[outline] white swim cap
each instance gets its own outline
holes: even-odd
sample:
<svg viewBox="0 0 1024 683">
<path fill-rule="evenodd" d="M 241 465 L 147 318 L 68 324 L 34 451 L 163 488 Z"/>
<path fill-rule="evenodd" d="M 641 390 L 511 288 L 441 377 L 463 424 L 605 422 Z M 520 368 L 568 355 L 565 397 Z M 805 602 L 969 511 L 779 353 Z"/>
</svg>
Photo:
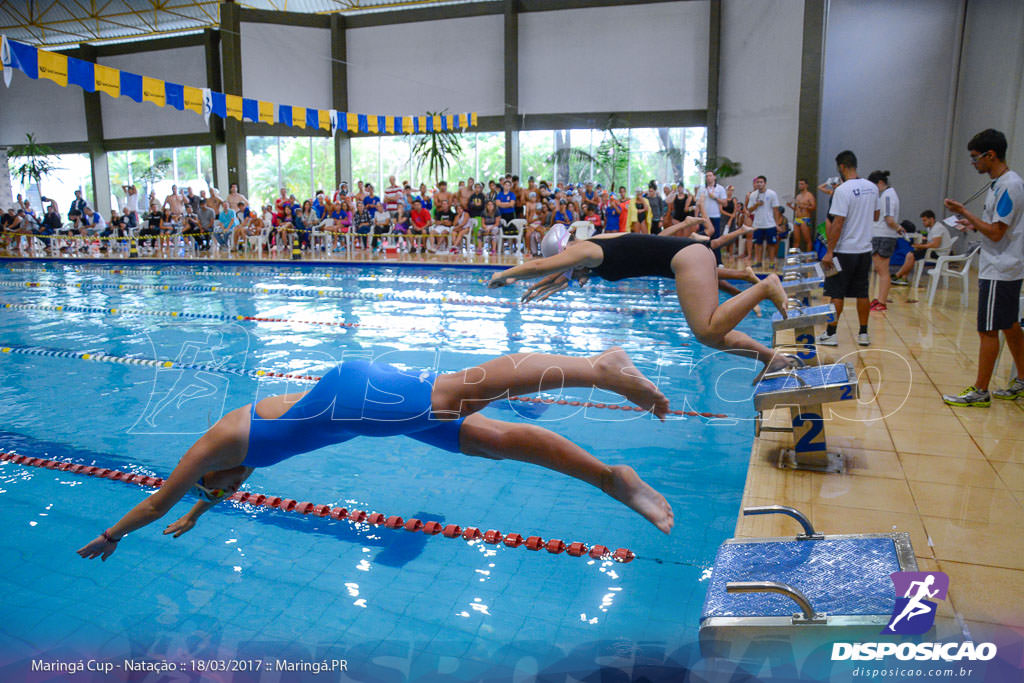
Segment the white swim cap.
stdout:
<svg viewBox="0 0 1024 683">
<path fill-rule="evenodd" d="M 569 241 L 570 235 L 568 228 L 564 224 L 556 223 L 552 227 L 545 235 L 541 243 L 541 252 L 543 257 L 550 257 L 562 252 L 566 247 Z"/>
</svg>

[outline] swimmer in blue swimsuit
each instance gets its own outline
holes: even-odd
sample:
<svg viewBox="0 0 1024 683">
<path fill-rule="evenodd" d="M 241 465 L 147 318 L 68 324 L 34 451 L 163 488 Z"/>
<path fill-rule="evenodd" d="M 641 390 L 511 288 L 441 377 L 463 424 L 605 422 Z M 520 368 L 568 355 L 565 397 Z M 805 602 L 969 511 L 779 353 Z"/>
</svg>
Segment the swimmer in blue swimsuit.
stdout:
<svg viewBox="0 0 1024 683">
<path fill-rule="evenodd" d="M 227 413 L 187 451 L 159 489 L 77 553 L 84 558 L 109 557 L 122 537 L 162 517 L 190 491 L 200 498 L 187 513 L 163 531 L 178 537 L 193 527 L 200 515 L 239 489 L 255 468 L 266 467 L 286 459 L 361 436 L 407 436 L 445 450 L 499 460 L 509 459 L 536 464 L 590 483 L 645 517 L 662 531 L 669 534 L 674 522 L 670 504 L 626 465 L 608 466 L 566 438 L 535 425 L 498 421 L 478 412 L 493 401 L 528 393 L 574 387 L 595 387 L 617 393 L 663 420 L 669 408 L 667 398 L 638 371 L 622 348 L 614 348 L 590 358 L 535 354 L 510 354 L 457 373 L 437 375 L 429 371 L 403 371 L 388 365 L 348 360 L 327 373 L 310 391 L 269 397 Z"/>
<path fill-rule="evenodd" d="M 771 300 L 783 317 L 787 316 L 787 296 L 778 277 L 772 274 L 720 304 L 718 294 L 719 270 L 714 254 L 703 241 L 689 237 L 677 237 L 673 235 L 707 219 L 692 218 L 663 231 L 660 235 L 632 234 L 604 234 L 558 246 L 560 251 L 548 257 L 532 260 L 493 275 L 488 287 L 497 288 L 523 280 L 543 278 L 524 293 L 521 300 L 543 299 L 567 286 L 566 271 L 573 272 L 577 279 L 584 283 L 592 273 L 610 281 L 636 277 L 656 276 L 674 279 L 681 309 L 694 335 L 702 344 L 731 353 L 755 357 L 765 365 L 755 379 L 755 384 L 764 373 L 783 370 L 798 361 L 792 356 L 776 352 L 735 328 L 762 300 Z M 741 232 L 736 231 L 708 243 L 714 249 Z"/>
</svg>

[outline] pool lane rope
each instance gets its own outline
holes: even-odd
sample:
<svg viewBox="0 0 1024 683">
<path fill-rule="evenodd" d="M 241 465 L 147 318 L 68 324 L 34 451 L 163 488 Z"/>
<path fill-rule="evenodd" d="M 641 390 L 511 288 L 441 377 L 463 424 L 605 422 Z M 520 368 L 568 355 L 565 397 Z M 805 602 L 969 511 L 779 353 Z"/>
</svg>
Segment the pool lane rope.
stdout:
<svg viewBox="0 0 1024 683">
<path fill-rule="evenodd" d="M 682 313 L 676 308 L 643 308 L 623 306 L 589 306 L 543 302 L 524 304 L 517 300 L 512 300 L 481 297 L 450 297 L 446 295 L 431 297 L 385 293 L 358 292 L 322 289 L 278 287 L 247 287 L 184 285 L 84 283 L 53 283 L 49 282 L 0 280 L 0 287 L 13 288 L 69 288 L 85 290 L 141 290 L 238 293 L 247 294 L 276 294 L 292 296 L 314 297 L 374 301 L 394 301 L 406 303 L 445 304 L 510 308 L 519 308 L 527 305 L 531 308 L 539 310 L 558 310 L 581 313 L 596 312 L 626 313 L 636 315 L 645 315 L 649 313 Z"/>
<path fill-rule="evenodd" d="M 16 268 L 8 266 L 7 270 L 12 273 L 44 273 L 62 276 L 68 270 L 79 273 L 96 274 L 137 275 L 180 275 L 190 277 L 274 277 L 340 280 L 364 282 L 370 281 L 385 282 L 399 282 L 407 280 L 444 284 L 453 282 L 473 284 L 488 284 L 489 278 L 449 274 L 443 276 L 406 274 L 398 272 L 385 275 L 348 273 L 304 273 L 294 270 L 266 270 L 266 266 L 251 264 L 262 271 L 205 271 L 183 268 L 165 268 L 155 269 L 133 268 L 102 268 L 70 265 L 64 265 L 63 271 L 46 268 Z M 674 287 L 667 285 L 663 291 L 625 286 L 611 282 L 602 283 L 614 294 L 628 293 L 644 295 L 659 295 L 667 292 L 675 295 Z M 397 270 L 408 267 L 415 267 L 415 264 L 400 264 L 391 266 Z M 202 261 L 196 261 L 197 266 L 203 266 Z"/>
<path fill-rule="evenodd" d="M 110 355 L 102 352 L 83 352 L 13 344 L 0 346 L 0 356 L 9 354 L 64 358 L 118 364 L 146 366 L 158 368 L 194 370 L 214 372 L 254 378 L 273 378 L 315 383 L 323 377 L 314 375 L 291 373 L 285 373 L 264 369 L 252 369 L 205 363 L 186 363 L 178 361 L 140 358 Z M 597 402 L 522 396 L 509 396 L 506 400 L 531 403 L 614 410 L 625 412 L 649 412 L 643 407 L 621 404 L 608 404 Z M 730 417 L 725 414 L 687 410 L 669 410 L 668 415 L 726 419 Z"/>
<path fill-rule="evenodd" d="M 338 507 L 243 491 L 238 491 L 226 499 L 255 508 L 263 506 L 283 512 L 329 518 L 338 521 L 347 520 L 353 524 L 363 523 L 374 526 L 434 536 L 441 535 L 449 539 L 461 538 L 470 543 L 479 541 L 492 545 L 503 544 L 510 548 L 523 547 L 532 551 L 544 550 L 553 555 L 564 553 L 573 557 L 587 557 L 596 560 L 630 563 L 636 556 L 630 549 L 620 548 L 612 552 L 606 546 L 597 544 L 589 546 L 581 542 L 566 543 L 558 539 L 545 540 L 538 536 L 524 536 L 518 533 L 504 534 L 497 530 L 482 531 L 476 526 L 443 525 L 436 521 L 424 521 L 417 518 L 404 519 L 400 516 Z M 0 462 L 9 462 L 20 465 L 106 479 L 148 488 L 160 488 L 164 479 L 105 468 L 43 458 L 29 457 L 6 451 L 0 451 Z"/>
<path fill-rule="evenodd" d="M 193 320 L 215 320 L 229 322 L 283 323 L 315 325 L 372 331 L 422 332 L 437 333 L 436 328 L 405 328 L 398 330 L 381 326 L 368 326 L 357 323 L 338 321 L 321 321 L 235 314 L 192 313 L 183 311 L 71 305 L 67 304 L 41 305 L 37 304 L 4 303 L 1 308 L 8 310 L 24 310 L 45 312 L 99 314 L 115 316 L 141 316 L 164 317 Z M 570 338 L 565 335 L 527 335 L 519 333 L 511 333 L 509 339 L 544 339 L 546 336 L 548 341 L 566 341 Z M 600 338 L 603 343 L 624 344 L 627 340 L 607 338 Z M 665 345 L 671 343 L 663 340 L 644 340 L 646 344 Z M 679 342 L 674 346 L 688 346 L 688 342 Z"/>
</svg>

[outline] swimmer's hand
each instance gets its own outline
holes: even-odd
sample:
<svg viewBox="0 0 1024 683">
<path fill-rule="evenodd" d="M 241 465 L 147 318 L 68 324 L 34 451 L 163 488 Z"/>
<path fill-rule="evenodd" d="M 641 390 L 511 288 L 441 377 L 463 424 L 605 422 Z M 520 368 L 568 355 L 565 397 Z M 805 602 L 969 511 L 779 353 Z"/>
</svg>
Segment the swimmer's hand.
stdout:
<svg viewBox="0 0 1024 683">
<path fill-rule="evenodd" d="M 77 551 L 82 558 L 89 559 L 94 559 L 99 556 L 104 562 L 117 548 L 118 543 L 113 543 L 109 541 L 101 535 Z"/>
<path fill-rule="evenodd" d="M 173 538 L 177 538 L 193 528 L 196 522 L 195 518 L 189 513 L 188 513 L 178 520 L 169 524 L 163 532 L 164 535 L 173 534 Z"/>
<path fill-rule="evenodd" d="M 488 288 L 499 288 L 514 283 L 516 280 L 507 276 L 505 272 L 494 274 L 488 284 Z"/>
<path fill-rule="evenodd" d="M 527 290 L 521 298 L 522 303 L 526 303 L 530 301 L 542 301 L 554 294 L 565 289 L 569 286 L 569 279 L 562 273 L 554 273 L 543 278 Z"/>
</svg>

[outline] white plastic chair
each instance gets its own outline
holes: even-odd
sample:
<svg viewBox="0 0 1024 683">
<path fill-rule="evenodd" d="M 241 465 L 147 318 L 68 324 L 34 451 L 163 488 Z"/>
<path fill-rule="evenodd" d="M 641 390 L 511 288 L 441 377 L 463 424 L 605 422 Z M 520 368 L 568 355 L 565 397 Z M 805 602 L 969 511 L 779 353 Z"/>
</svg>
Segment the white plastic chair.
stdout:
<svg viewBox="0 0 1024 683">
<path fill-rule="evenodd" d="M 584 220 L 585 221 L 575 221 L 569 226 L 569 230 L 574 234 L 576 240 L 586 240 L 591 238 L 597 230 L 592 223 Z"/>
<path fill-rule="evenodd" d="M 515 226 L 517 230 L 516 234 L 512 235 L 505 234 L 503 229 L 499 238 L 499 249 L 503 249 L 506 241 L 515 241 L 515 253 L 521 253 L 523 243 L 522 239 L 526 224 L 526 220 L 522 218 L 517 218 L 503 222 L 503 228 L 506 225 L 511 226 Z"/>
<path fill-rule="evenodd" d="M 928 305 L 932 306 L 940 277 L 946 282 L 949 278 L 959 279 L 961 283 L 961 306 L 966 307 L 968 303 L 968 279 L 970 274 L 971 264 L 980 251 L 980 247 L 976 247 L 967 253 L 957 256 L 944 255 L 937 259 L 935 268 L 928 273 L 930 278 L 929 287 Z M 949 267 L 953 264 L 964 264 L 960 270 Z"/>
<path fill-rule="evenodd" d="M 931 249 L 927 251 L 924 258 L 915 262 L 914 270 L 915 269 L 912 286 L 916 289 L 919 286 L 921 277 L 925 270 L 928 264 L 934 265 L 937 264 L 939 258 L 950 255 L 951 243 L 945 247 L 935 249 Z"/>
</svg>

